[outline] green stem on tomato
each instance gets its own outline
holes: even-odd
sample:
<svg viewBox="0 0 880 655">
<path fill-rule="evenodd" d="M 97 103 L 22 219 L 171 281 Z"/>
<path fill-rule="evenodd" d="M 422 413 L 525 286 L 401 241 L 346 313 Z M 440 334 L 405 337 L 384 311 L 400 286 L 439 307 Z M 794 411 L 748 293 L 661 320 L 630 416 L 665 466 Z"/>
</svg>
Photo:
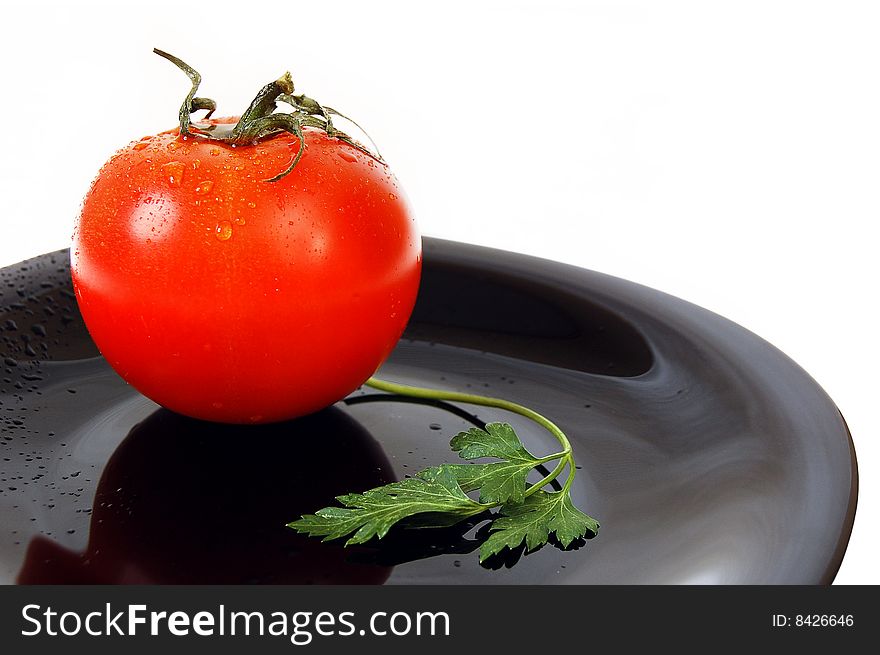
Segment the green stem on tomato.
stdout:
<svg viewBox="0 0 880 655">
<path fill-rule="evenodd" d="M 547 430 L 558 440 L 563 450 L 557 453 L 540 458 L 540 462 L 559 461 L 555 468 L 546 476 L 526 489 L 524 496 L 526 497 L 536 492 L 557 478 L 568 465 L 570 470 L 563 489 L 568 490 L 571 486 L 576 470 L 570 442 L 562 430 L 554 423 L 534 410 L 514 402 L 502 399 L 467 393 L 441 390 L 399 384 L 372 377 L 365 381 L 364 385 L 381 391 L 414 398 L 458 402 L 500 409 L 520 415 L 531 420 Z"/>
<path fill-rule="evenodd" d="M 349 121 L 357 127 L 373 142 L 363 129 L 354 121 L 336 110 L 302 94 L 294 95 L 294 84 L 289 71 L 264 86 L 257 94 L 235 124 L 230 127 L 213 124 L 198 126 L 192 126 L 191 114 L 203 110 L 208 111 L 202 120 L 207 120 L 216 108 L 216 102 L 209 98 L 195 96 L 201 81 L 201 75 L 188 64 L 175 56 L 155 48 L 153 52 L 174 64 L 190 78 L 191 86 L 179 110 L 180 135 L 184 138 L 198 138 L 234 146 L 250 146 L 283 133 L 290 133 L 299 140 L 300 146 L 294 158 L 286 169 L 264 181 L 276 182 L 290 173 L 298 163 L 306 148 L 303 127 L 315 128 L 323 131 L 329 136 L 348 144 L 380 162 L 384 163 L 378 151 L 372 151 L 334 126 L 331 117 L 335 115 Z M 279 102 L 291 105 L 292 112 L 277 112 Z"/>
</svg>

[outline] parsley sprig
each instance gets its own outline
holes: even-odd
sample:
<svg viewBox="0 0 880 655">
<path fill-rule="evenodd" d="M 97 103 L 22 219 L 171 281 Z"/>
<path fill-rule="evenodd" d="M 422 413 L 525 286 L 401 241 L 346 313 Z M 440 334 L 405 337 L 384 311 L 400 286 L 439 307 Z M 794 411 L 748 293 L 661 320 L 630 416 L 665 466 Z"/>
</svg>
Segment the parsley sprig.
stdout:
<svg viewBox="0 0 880 655">
<path fill-rule="evenodd" d="M 350 536 L 345 545 L 362 544 L 374 538 L 382 539 L 396 523 L 411 527 L 447 527 L 493 509 L 489 536 L 480 547 L 480 562 L 508 548 L 512 550 L 524 544 L 529 552 L 547 543 L 551 536 L 564 548 L 588 533 L 597 534 L 599 523 L 574 506 L 570 493 L 576 470 L 570 442 L 558 426 L 533 410 L 513 402 L 471 394 L 419 388 L 371 378 L 364 384 L 378 390 L 410 397 L 473 404 L 506 410 L 531 419 L 549 431 L 560 443 L 562 451 L 538 458 L 525 448 L 511 425 L 504 423 L 488 423 L 484 429 L 472 428 L 453 436 L 449 446 L 464 460 L 495 459 L 489 463 L 444 464 L 422 470 L 412 477 L 362 492 L 336 497 L 341 506 L 324 507 L 287 525 L 299 532 L 329 540 Z M 557 461 L 554 468 L 540 480 L 529 486 L 526 479 L 532 469 Z M 567 469 L 568 474 L 559 491 L 547 491 L 547 487 Z M 478 500 L 468 496 L 472 492 L 478 492 Z"/>
</svg>

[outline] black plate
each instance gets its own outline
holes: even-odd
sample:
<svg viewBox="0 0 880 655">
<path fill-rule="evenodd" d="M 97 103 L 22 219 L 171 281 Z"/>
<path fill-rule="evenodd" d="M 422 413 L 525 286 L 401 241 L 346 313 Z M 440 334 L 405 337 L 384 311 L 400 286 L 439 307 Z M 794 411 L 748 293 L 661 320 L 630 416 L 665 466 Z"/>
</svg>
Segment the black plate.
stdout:
<svg viewBox="0 0 880 655">
<path fill-rule="evenodd" d="M 847 428 L 835 405 L 802 369 L 765 341 L 725 319 L 693 305 L 639 285 L 562 264 L 426 238 L 424 282 L 409 330 L 380 373 L 389 380 L 495 395 L 528 405 L 554 419 L 569 435 L 581 467 L 572 490 L 576 504 L 603 523 L 599 536 L 565 552 L 550 545 L 530 554 L 514 551 L 480 566 L 475 551 L 484 532 L 479 523 L 446 530 L 413 530 L 393 532 L 382 545 L 348 549 L 295 534 L 283 523 L 330 503 L 335 495 L 380 484 L 452 458 L 447 439 L 478 421 L 509 420 L 534 452 L 551 452 L 553 439 L 529 422 L 496 410 L 409 402 L 364 390 L 313 417 L 267 427 L 219 426 L 186 419 L 161 409 L 121 381 L 98 354 L 82 323 L 70 287 L 67 252 L 48 254 L 2 270 L 0 304 L 4 369 L 0 390 L 0 580 L 5 582 L 316 583 L 829 583 L 839 567 L 853 523 L 858 473 Z M 329 458 L 342 458 L 325 471 Z"/>
</svg>

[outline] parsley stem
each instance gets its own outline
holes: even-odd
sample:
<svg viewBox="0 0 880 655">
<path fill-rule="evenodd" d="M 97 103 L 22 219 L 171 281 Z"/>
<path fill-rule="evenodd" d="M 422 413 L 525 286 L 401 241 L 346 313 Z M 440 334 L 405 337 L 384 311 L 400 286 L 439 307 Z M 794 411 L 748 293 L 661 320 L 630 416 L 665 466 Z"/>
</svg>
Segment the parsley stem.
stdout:
<svg viewBox="0 0 880 655">
<path fill-rule="evenodd" d="M 559 476 L 568 464 L 570 467 L 569 476 L 565 483 L 565 489 L 569 489 L 575 473 L 575 468 L 571 445 L 567 437 L 557 425 L 536 411 L 512 401 L 466 393 L 433 389 L 400 384 L 371 377 L 363 385 L 379 390 L 408 397 L 466 403 L 500 409 L 518 414 L 535 422 L 551 433 L 559 442 L 563 448 L 561 452 L 542 458 L 541 461 L 553 461 L 559 458 L 559 463 L 548 475 L 526 489 L 525 496 L 531 495 Z"/>
<path fill-rule="evenodd" d="M 574 466 L 573 459 L 570 452 L 562 456 L 559 462 L 553 470 L 546 476 L 539 481 L 527 488 L 523 495 L 526 497 L 537 491 L 556 478 L 562 473 L 567 464 L 571 464 L 571 470 L 565 484 L 565 491 L 570 487 L 570 482 L 574 476 Z"/>
</svg>

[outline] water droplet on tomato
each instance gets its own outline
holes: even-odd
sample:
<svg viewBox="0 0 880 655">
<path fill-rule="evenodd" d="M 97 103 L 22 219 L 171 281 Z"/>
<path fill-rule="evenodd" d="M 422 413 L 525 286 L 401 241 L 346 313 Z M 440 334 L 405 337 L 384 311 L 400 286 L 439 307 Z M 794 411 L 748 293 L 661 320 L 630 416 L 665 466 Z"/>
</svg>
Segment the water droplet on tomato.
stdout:
<svg viewBox="0 0 880 655">
<path fill-rule="evenodd" d="M 237 225 L 246 225 L 246 221 L 243 217 L 239 216 L 238 216 L 234 219 L 234 223 Z"/>
<path fill-rule="evenodd" d="M 221 152 L 222 151 L 218 148 L 211 148 L 209 151 L 210 155 L 215 156 L 219 156 Z"/>
<path fill-rule="evenodd" d="M 227 221 L 222 221 L 217 224 L 215 230 L 216 236 L 218 240 L 225 241 L 231 238 L 233 230 L 232 224 Z"/>
<path fill-rule="evenodd" d="M 210 192 L 213 186 L 213 181 L 209 180 L 205 180 L 200 182 L 195 189 L 195 193 L 202 195 L 206 194 Z"/>
<path fill-rule="evenodd" d="M 393 201 L 397 200 L 398 198 L 398 196 L 393 193 L 389 193 L 389 198 Z"/>
<path fill-rule="evenodd" d="M 148 147 L 148 144 L 143 142 L 139 142 L 141 143 L 138 143 L 133 146 L 133 150 L 138 151 L 142 150 Z"/>
<path fill-rule="evenodd" d="M 182 181 L 185 169 L 185 166 L 182 162 L 174 161 L 165 164 L 160 167 L 163 173 L 167 178 L 169 185 L 176 187 L 180 186 Z"/>
<path fill-rule="evenodd" d="M 252 201 L 251 201 L 247 203 L 247 206 L 252 209 L 256 207 L 256 203 Z"/>
<path fill-rule="evenodd" d="M 167 149 L 172 152 L 176 150 L 180 147 L 180 144 L 174 141 L 172 141 L 167 145 Z"/>
</svg>

